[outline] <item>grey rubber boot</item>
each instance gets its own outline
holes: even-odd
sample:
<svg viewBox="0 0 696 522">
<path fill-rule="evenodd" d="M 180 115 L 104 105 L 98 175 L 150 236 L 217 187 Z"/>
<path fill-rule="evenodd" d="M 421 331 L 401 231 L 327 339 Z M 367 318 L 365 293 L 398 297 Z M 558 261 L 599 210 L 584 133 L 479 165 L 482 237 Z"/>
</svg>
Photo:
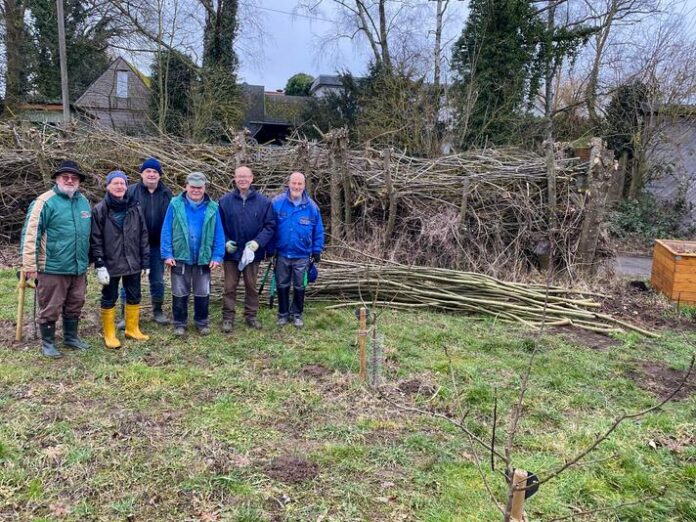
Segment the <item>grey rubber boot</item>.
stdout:
<svg viewBox="0 0 696 522">
<path fill-rule="evenodd" d="M 55 359 L 63 356 L 57 349 L 55 345 L 55 322 L 50 323 L 39 324 L 42 341 L 42 354 L 46 357 Z"/>
<path fill-rule="evenodd" d="M 85 350 L 89 349 L 89 345 L 79 337 L 78 332 L 79 320 L 71 318 L 63 318 L 63 343 L 65 347 L 78 350 Z"/>
</svg>

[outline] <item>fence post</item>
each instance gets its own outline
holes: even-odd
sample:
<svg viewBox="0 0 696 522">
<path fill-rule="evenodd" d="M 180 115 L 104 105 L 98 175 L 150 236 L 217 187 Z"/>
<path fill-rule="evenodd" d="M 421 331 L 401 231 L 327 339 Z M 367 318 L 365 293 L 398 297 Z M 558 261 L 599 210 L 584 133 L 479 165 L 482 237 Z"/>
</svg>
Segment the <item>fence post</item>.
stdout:
<svg viewBox="0 0 696 522">
<path fill-rule="evenodd" d="M 470 191 L 470 181 L 468 178 L 464 178 L 462 184 L 462 198 L 460 206 L 459 225 L 459 231 L 460 237 L 463 237 L 466 231 L 466 218 L 468 203 L 468 199 Z"/>
<path fill-rule="evenodd" d="M 367 377 L 366 345 L 368 332 L 367 331 L 367 310 L 365 307 L 361 307 L 358 311 L 359 326 L 358 337 L 359 359 L 359 376 L 362 381 L 366 381 Z"/>
<path fill-rule="evenodd" d="M 526 522 L 526 519 L 524 515 L 524 503 L 526 494 L 527 476 L 527 472 L 523 470 L 515 469 L 512 480 L 513 482 L 513 496 L 511 510 L 511 522 Z"/>
</svg>

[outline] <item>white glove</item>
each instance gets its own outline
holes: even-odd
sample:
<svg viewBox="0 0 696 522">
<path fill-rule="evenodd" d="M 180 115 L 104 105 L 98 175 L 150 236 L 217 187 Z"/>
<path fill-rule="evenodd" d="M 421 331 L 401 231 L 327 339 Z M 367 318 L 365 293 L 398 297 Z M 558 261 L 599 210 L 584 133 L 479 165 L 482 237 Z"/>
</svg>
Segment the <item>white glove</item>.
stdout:
<svg viewBox="0 0 696 522">
<path fill-rule="evenodd" d="M 150 269 L 148 268 L 142 270 L 142 275 L 146 277 L 149 277 L 150 271 Z"/>
<path fill-rule="evenodd" d="M 242 256 L 238 264 L 238 269 L 241 273 L 246 266 L 254 261 L 255 255 L 254 251 L 249 247 L 245 247 L 243 251 Z"/>
<path fill-rule="evenodd" d="M 226 252 L 230 254 L 232 254 L 236 252 L 238 247 L 236 242 L 232 240 L 228 240 L 225 244 Z"/>
<path fill-rule="evenodd" d="M 96 273 L 98 282 L 102 285 L 104 286 L 108 285 L 110 281 L 110 277 L 108 271 L 106 267 L 101 267 L 96 269 Z"/>
</svg>

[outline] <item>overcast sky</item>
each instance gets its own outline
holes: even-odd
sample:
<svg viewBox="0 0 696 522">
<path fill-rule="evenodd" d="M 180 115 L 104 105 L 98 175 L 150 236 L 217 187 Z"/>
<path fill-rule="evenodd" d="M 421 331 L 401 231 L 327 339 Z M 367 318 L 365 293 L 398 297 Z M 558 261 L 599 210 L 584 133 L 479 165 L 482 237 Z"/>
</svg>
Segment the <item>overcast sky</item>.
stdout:
<svg viewBox="0 0 696 522">
<path fill-rule="evenodd" d="M 335 34 L 334 21 L 340 17 L 330 0 L 324 0 L 321 13 L 314 16 L 308 16 L 293 12 L 297 4 L 296 0 L 255 0 L 256 8 L 255 15 L 261 22 L 265 35 L 265 43 L 263 47 L 263 55 L 253 49 L 258 43 L 249 43 L 248 48 L 253 51 L 240 50 L 241 63 L 239 72 L 240 80 L 252 84 L 264 85 L 267 91 L 284 88 L 288 78 L 299 72 L 305 72 L 315 77 L 321 74 L 333 74 L 337 71 L 346 69 L 357 75 L 365 72 L 370 57 L 366 46 L 343 40 L 337 48 L 320 49 L 319 41 L 327 34 Z M 448 10 L 449 18 L 445 39 L 450 40 L 461 32 L 465 16 L 468 1 L 453 0 Z M 434 27 L 435 2 L 422 0 L 432 11 L 433 20 L 423 24 L 423 37 Z M 245 44 L 243 35 L 240 47 Z"/>
</svg>

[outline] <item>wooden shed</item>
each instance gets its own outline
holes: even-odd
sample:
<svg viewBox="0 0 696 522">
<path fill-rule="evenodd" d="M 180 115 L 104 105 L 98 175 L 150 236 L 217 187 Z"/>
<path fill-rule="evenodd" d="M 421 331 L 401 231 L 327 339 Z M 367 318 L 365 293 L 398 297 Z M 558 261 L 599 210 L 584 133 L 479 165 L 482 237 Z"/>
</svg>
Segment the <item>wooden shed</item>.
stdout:
<svg viewBox="0 0 696 522">
<path fill-rule="evenodd" d="M 672 300 L 683 304 L 696 304 L 696 241 L 664 240 L 656 240 L 654 249 L 651 276 L 651 283 L 655 289 L 662 293 Z"/>
</svg>

